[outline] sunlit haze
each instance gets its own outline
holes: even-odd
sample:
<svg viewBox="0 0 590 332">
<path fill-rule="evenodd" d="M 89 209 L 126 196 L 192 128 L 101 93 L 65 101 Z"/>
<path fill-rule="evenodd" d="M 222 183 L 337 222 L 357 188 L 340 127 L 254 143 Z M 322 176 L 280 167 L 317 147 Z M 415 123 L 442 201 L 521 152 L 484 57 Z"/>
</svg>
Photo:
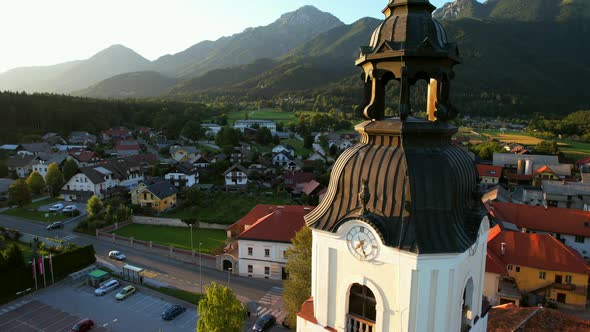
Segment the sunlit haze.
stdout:
<svg viewBox="0 0 590 332">
<path fill-rule="evenodd" d="M 230 1 L 180 0 L 4 0 L 0 2 L 2 42 L 2 50 L 0 54 L 0 73 L 17 66 L 50 65 L 72 60 L 85 59 L 113 44 L 123 44 L 149 59 L 153 60 L 163 55 L 177 53 L 203 40 L 210 40 L 240 32 L 249 27 L 270 24 L 282 14 L 309 4 L 334 15 L 347 24 L 365 16 L 382 17 L 380 11 L 386 4 L 388 0 L 280 0 L 252 0 L 240 2 Z M 432 0 L 433 5 L 441 6 L 444 0 Z"/>
</svg>

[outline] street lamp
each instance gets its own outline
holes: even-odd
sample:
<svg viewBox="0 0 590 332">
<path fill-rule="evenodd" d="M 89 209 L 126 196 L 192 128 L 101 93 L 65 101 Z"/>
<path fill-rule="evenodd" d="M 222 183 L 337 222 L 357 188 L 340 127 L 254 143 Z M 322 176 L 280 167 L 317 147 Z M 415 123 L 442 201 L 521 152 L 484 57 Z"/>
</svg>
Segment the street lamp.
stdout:
<svg viewBox="0 0 590 332">
<path fill-rule="evenodd" d="M 201 251 L 201 247 L 202 243 L 200 241 L 199 246 L 199 272 L 200 282 L 199 282 L 201 290 L 201 295 L 203 292 L 202 275 L 202 266 Z"/>
<path fill-rule="evenodd" d="M 193 228 L 192 230 L 193 225 L 191 224 L 189 224 L 191 239 L 191 251 L 194 251 L 193 246 Z"/>
<path fill-rule="evenodd" d="M 232 269 L 231 267 L 227 269 L 228 273 L 228 278 L 227 285 L 229 289 L 230 281 L 230 277 Z"/>
</svg>

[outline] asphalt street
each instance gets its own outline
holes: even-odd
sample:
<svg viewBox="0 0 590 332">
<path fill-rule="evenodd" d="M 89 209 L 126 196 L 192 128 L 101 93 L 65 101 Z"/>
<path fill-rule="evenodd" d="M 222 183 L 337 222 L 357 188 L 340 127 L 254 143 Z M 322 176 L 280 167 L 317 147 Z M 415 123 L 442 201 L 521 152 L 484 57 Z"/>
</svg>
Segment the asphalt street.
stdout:
<svg viewBox="0 0 590 332">
<path fill-rule="evenodd" d="M 199 266 L 181 262 L 140 250 L 113 244 L 103 240 L 99 240 L 91 236 L 73 232 L 75 223 L 67 223 L 63 229 L 45 230 L 47 223 L 32 221 L 0 214 L 0 226 L 16 229 L 22 232 L 47 237 L 62 239 L 80 245 L 92 244 L 95 248 L 97 257 L 119 267 L 128 264 L 144 268 L 147 277 L 184 290 L 195 292 L 200 292 L 201 286 L 199 282 Z M 283 282 L 279 280 L 259 279 L 230 275 L 230 286 L 242 301 L 259 301 L 275 289 L 282 287 Z M 203 286 L 214 281 L 221 284 L 227 284 L 228 273 L 203 266 L 202 271 Z M 107 253 L 112 250 L 121 250 L 128 258 L 123 262 L 114 261 L 108 258 Z"/>
</svg>

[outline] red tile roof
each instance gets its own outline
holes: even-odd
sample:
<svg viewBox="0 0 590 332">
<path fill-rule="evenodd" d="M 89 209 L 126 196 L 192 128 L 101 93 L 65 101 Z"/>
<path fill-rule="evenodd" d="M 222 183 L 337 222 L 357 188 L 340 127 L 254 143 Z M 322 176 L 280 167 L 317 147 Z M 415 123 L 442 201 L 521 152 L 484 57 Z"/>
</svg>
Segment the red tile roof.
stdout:
<svg viewBox="0 0 590 332">
<path fill-rule="evenodd" d="M 578 253 L 550 235 L 546 234 L 525 233 L 510 231 L 503 231 L 497 232 L 500 226 L 496 225 L 490 232 L 488 236 L 487 251 L 494 262 L 505 266 L 508 264 L 517 265 L 546 270 L 576 273 L 590 275 L 590 268 Z M 503 242 L 505 250 L 503 256 L 501 248 Z M 490 266 L 490 271 L 498 267 Z M 488 271 L 487 265 L 485 270 Z"/>
<path fill-rule="evenodd" d="M 552 207 L 546 208 L 542 206 L 532 206 L 524 204 L 507 203 L 499 202 L 491 202 L 487 206 L 490 214 L 499 220 L 509 222 L 514 224 L 520 228 L 525 228 L 538 231 L 542 231 L 563 234 L 576 235 L 590 237 L 590 211 Z"/>
<path fill-rule="evenodd" d="M 69 154 L 76 159 L 81 162 L 86 162 L 91 161 L 94 157 L 98 158 L 98 157 L 95 152 L 91 151 L 85 151 L 71 150 L 70 149 Z"/>
<path fill-rule="evenodd" d="M 524 174 L 509 173 L 505 176 L 510 180 L 512 179 L 517 180 L 531 180 L 533 176 L 533 174 L 528 174 L 530 175 Z"/>
<path fill-rule="evenodd" d="M 506 264 L 491 250 L 488 250 L 486 256 L 486 261 L 485 272 L 494 273 L 502 275 L 508 275 L 508 272 L 506 268 Z"/>
<path fill-rule="evenodd" d="M 310 180 L 315 180 L 315 174 L 310 172 L 287 172 L 283 175 L 285 186 L 285 187 L 293 189 L 297 187 L 298 184 L 306 183 L 312 181 Z"/>
<path fill-rule="evenodd" d="M 583 320 L 561 313 L 556 310 L 539 307 L 518 307 L 511 303 L 493 307 L 489 312 L 487 331 L 492 332 L 509 331 L 513 331 L 520 327 L 525 331 L 554 331 L 565 332 L 590 331 L 590 321 Z"/>
<path fill-rule="evenodd" d="M 288 206 L 272 206 L 264 205 L 259 209 L 260 205 L 254 208 L 251 212 L 229 228 L 233 228 L 236 224 L 249 225 L 237 238 L 242 239 L 276 242 L 290 243 L 296 232 L 305 226 L 304 216 L 311 211 L 313 207 L 286 205 Z"/>
<path fill-rule="evenodd" d="M 313 297 L 311 297 L 303 303 L 301 307 L 301 309 L 297 314 L 297 316 L 313 324 L 318 324 L 317 320 L 314 315 L 314 306 Z M 333 332 L 336 332 L 336 329 L 329 327 L 324 327 L 325 330 Z"/>
<path fill-rule="evenodd" d="M 310 195 L 317 189 L 321 187 L 321 184 L 318 182 L 314 180 L 311 181 L 305 184 L 302 190 L 302 192 L 309 196 Z"/>
<path fill-rule="evenodd" d="M 502 172 L 503 168 L 499 166 L 487 165 L 481 164 L 477 164 L 477 170 L 480 177 L 486 176 L 487 177 L 496 177 L 498 178 L 502 176 Z"/>
<path fill-rule="evenodd" d="M 578 165 L 582 165 L 585 164 L 590 163 L 590 156 L 579 160 L 575 162 L 577 166 Z"/>
<path fill-rule="evenodd" d="M 536 171 L 536 174 L 539 174 L 545 172 L 555 173 L 554 171 L 549 168 L 549 167 L 545 165 L 546 166 L 543 166 Z"/>
</svg>

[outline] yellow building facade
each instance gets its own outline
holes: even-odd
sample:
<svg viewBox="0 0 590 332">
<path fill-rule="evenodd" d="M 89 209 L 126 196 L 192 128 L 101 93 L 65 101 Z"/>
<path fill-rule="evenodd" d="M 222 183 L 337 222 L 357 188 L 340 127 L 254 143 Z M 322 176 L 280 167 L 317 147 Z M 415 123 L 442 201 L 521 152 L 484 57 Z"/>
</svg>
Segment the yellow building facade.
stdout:
<svg viewBox="0 0 590 332">
<path fill-rule="evenodd" d="M 149 186 L 143 183 L 140 184 L 131 191 L 132 200 L 132 204 L 135 205 L 152 209 L 156 212 L 163 212 L 175 206 L 177 202 L 177 189 L 167 181 L 160 181 L 162 182 L 155 183 Z"/>
</svg>

